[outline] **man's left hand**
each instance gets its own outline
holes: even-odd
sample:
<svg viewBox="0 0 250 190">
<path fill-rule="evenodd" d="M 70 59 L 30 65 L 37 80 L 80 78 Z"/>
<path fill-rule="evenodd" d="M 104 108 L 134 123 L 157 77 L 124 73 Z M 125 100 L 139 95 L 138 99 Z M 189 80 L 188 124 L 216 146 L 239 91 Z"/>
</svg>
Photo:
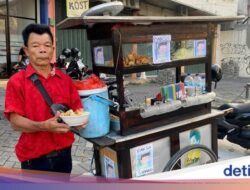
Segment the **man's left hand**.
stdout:
<svg viewBox="0 0 250 190">
<path fill-rule="evenodd" d="M 85 117 L 82 125 L 70 127 L 73 128 L 75 129 L 78 130 L 85 128 L 87 126 L 89 119 L 88 117 Z"/>
</svg>

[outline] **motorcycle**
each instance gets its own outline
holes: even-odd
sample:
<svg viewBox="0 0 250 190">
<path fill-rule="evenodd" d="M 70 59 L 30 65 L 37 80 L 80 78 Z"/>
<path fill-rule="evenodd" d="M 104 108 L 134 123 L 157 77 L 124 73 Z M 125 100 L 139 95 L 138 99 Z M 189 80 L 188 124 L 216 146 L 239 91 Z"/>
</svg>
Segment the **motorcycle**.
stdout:
<svg viewBox="0 0 250 190">
<path fill-rule="evenodd" d="M 242 147 L 248 149 L 250 148 L 250 103 L 227 103 L 218 107 L 218 110 L 222 110 L 225 113 L 224 117 L 218 118 L 217 121 L 218 130 L 217 137 L 219 139 L 223 139 L 226 137 L 229 142 L 240 145 Z M 212 68 L 212 81 L 216 82 L 217 83 L 221 78 L 222 74 L 220 68 L 220 74 Z"/>
<path fill-rule="evenodd" d="M 65 74 L 66 72 L 66 65 L 67 67 L 66 59 L 69 58 L 70 58 L 71 54 L 71 50 L 68 48 L 64 48 L 62 51 L 62 52 L 58 57 L 56 61 L 56 66 L 61 69 Z"/>
<path fill-rule="evenodd" d="M 81 57 L 80 59 L 81 53 L 78 48 L 72 48 L 71 51 L 71 56 L 72 58 L 68 66 L 66 66 L 66 73 L 73 79 L 78 80 L 76 79 L 80 80 L 87 76 L 88 74 L 88 67 L 83 64 Z"/>
<path fill-rule="evenodd" d="M 12 67 L 12 74 L 13 74 L 25 69 L 28 65 L 29 64 L 29 60 L 28 57 L 26 57 Z"/>
<path fill-rule="evenodd" d="M 228 141 L 239 145 L 244 148 L 249 149 L 250 147 L 250 126 L 249 128 L 250 122 L 250 103 L 229 103 L 221 106 L 217 109 L 222 110 L 231 109 L 232 111 L 230 112 L 222 118 L 217 119 L 218 133 L 217 137 L 219 138 L 217 139 L 223 139 L 226 137 Z"/>
</svg>

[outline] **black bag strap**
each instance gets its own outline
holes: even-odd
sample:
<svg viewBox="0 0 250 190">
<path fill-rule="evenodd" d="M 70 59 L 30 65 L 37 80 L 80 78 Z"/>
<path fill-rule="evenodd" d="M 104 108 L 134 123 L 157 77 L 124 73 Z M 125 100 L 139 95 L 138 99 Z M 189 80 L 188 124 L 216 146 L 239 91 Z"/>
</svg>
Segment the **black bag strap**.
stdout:
<svg viewBox="0 0 250 190">
<path fill-rule="evenodd" d="M 45 100 L 46 102 L 52 110 L 53 113 L 53 105 L 52 107 L 53 102 L 51 98 L 48 94 L 41 82 L 38 78 L 37 74 L 35 73 L 33 74 L 32 74 L 30 78 L 31 80 L 37 88 Z M 69 129 L 74 133 L 80 136 L 80 134 L 78 130 L 73 128 Z M 62 119 L 60 118 L 59 118 L 56 120 L 60 123 L 64 123 Z M 55 115 L 55 112 L 54 113 Z"/>
<path fill-rule="evenodd" d="M 38 78 L 37 74 L 35 73 L 33 74 L 32 74 L 30 78 L 31 80 L 37 88 L 45 100 L 46 102 L 49 106 L 50 108 L 53 103 L 52 99 L 51 98 L 48 94 L 41 82 Z"/>
</svg>

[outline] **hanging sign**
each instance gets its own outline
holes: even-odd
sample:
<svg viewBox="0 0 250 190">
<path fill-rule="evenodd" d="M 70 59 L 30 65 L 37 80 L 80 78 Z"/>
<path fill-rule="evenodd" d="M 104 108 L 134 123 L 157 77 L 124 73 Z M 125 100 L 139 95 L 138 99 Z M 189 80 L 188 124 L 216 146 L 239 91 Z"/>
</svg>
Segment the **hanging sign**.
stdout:
<svg viewBox="0 0 250 190">
<path fill-rule="evenodd" d="M 66 0 L 67 17 L 79 17 L 83 14 L 82 13 L 89 9 L 89 0 Z"/>
</svg>

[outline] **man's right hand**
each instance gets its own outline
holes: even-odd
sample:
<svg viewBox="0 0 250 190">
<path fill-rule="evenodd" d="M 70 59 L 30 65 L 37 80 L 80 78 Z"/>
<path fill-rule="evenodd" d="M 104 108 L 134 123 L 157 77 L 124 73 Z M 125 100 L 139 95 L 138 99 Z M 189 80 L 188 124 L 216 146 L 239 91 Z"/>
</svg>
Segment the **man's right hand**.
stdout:
<svg viewBox="0 0 250 190">
<path fill-rule="evenodd" d="M 69 131 L 70 129 L 70 127 L 66 124 L 62 123 L 58 123 L 57 119 L 58 119 L 60 114 L 58 111 L 57 113 L 54 117 L 49 119 L 45 121 L 39 121 L 41 122 L 31 120 L 18 114 L 13 112 L 13 113 L 10 114 L 10 122 L 15 130 L 24 132 L 29 133 L 33 132 L 46 131 L 60 133 L 65 133 Z"/>
<path fill-rule="evenodd" d="M 55 132 L 61 133 L 65 133 L 69 131 L 70 129 L 70 128 L 67 124 L 63 123 L 58 123 L 59 115 L 60 117 L 60 112 L 57 112 L 55 116 L 53 118 L 49 119 L 44 122 L 44 125 L 40 125 L 42 126 L 40 127 L 46 131 Z"/>
</svg>

